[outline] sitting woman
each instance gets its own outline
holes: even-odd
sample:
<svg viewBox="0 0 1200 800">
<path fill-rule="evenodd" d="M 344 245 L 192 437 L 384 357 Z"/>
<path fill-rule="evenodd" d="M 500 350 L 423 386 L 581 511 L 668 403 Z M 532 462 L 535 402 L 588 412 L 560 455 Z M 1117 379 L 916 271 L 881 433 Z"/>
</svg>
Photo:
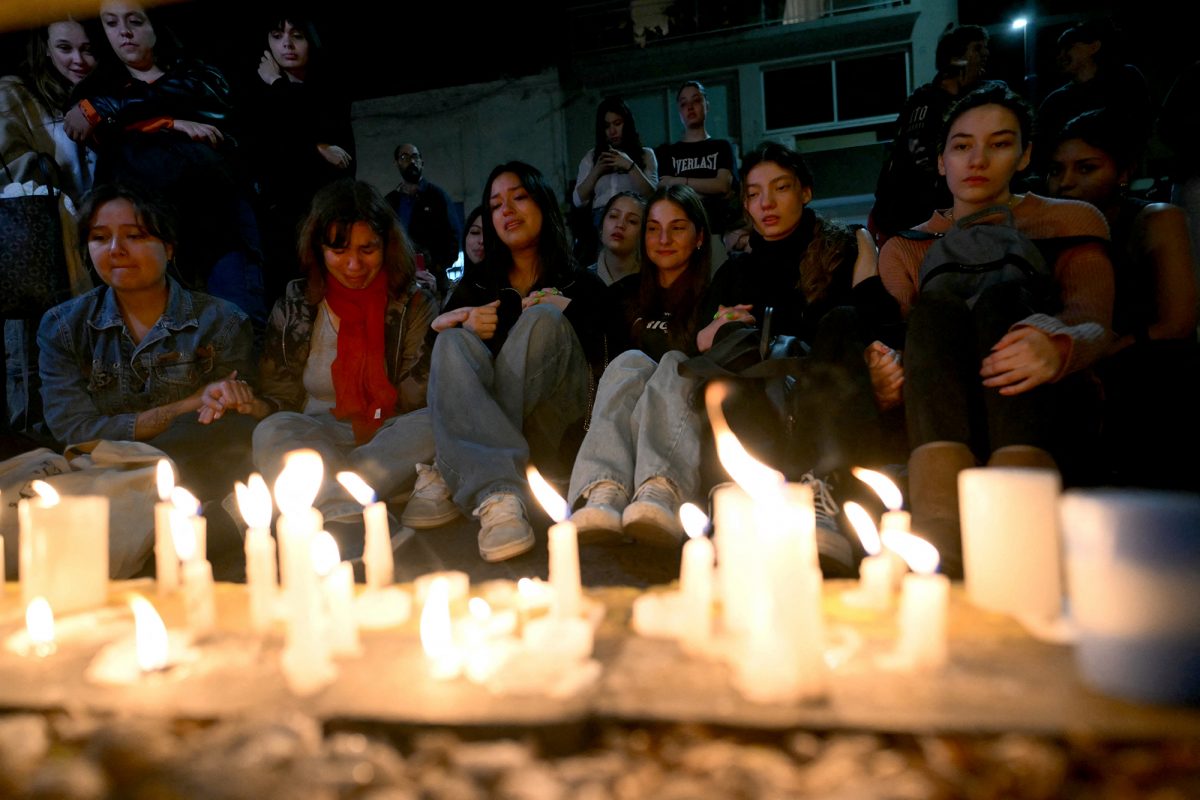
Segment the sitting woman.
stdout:
<svg viewBox="0 0 1200 800">
<path fill-rule="evenodd" d="M 610 337 L 610 351 L 625 350 L 610 363 L 598 385 L 590 425 L 572 471 L 569 501 L 587 500 L 571 517 L 581 531 L 625 531 L 637 541 L 679 547 L 684 533 L 677 516 L 680 501 L 698 496 L 701 421 L 690 400 L 696 382 L 679 374 L 679 364 L 696 351 L 699 311 L 711 267 L 710 231 L 701 198 L 687 186 L 660 187 L 651 197 L 642 228 L 642 271 L 618 282 L 613 288 L 623 298 L 622 337 Z"/>
<path fill-rule="evenodd" d="M 1200 484 L 1194 453 L 1199 445 L 1200 426 L 1193 424 L 1190 406 L 1200 379 L 1196 340 L 1196 294 L 1186 214 L 1179 207 L 1128 197 L 1125 191 L 1136 166 L 1136 138 L 1109 109 L 1084 113 L 1068 122 L 1056 141 L 1047 176 L 1048 191 L 1054 196 L 1087 201 L 1103 212 L 1112 233 L 1115 280 L 1114 331 L 1118 337 L 1111 352 L 1096 365 L 1104 386 L 1106 456 L 1112 471 L 1109 478 L 1161 487 L 1193 488 Z"/>
<path fill-rule="evenodd" d="M 342 555 L 361 555 L 361 508 L 335 481 L 336 471 L 355 470 L 373 489 L 383 501 L 412 486 L 416 464 L 433 458 L 433 440 L 429 417 L 423 406 L 430 364 L 425 335 L 437 311 L 431 293 L 415 284 L 413 251 L 389 205 L 368 183 L 347 179 L 330 184 L 318 192 L 300 233 L 300 258 L 307 277 L 291 281 L 270 315 L 261 367 L 261 393 L 257 396 L 243 386 L 212 404 L 217 415 L 231 410 L 263 419 L 253 432 L 254 463 L 270 483 L 282 470 L 284 454 L 299 448 L 315 449 L 325 461 L 325 478 L 314 505 L 342 532 Z"/>
<path fill-rule="evenodd" d="M 250 324 L 245 314 L 228 302 L 186 289 L 166 274 L 176 246 L 175 221 L 160 200 L 132 186 L 101 185 L 85 198 L 79 213 L 79 237 L 103 286 L 48 310 L 38 329 L 39 363 L 46 423 L 56 439 L 69 445 L 99 439 L 144 441 L 166 452 L 178 465 L 181 482 L 202 500 L 222 498 L 252 469 L 249 457 L 252 420 L 226 419 L 218 423 L 202 411 L 206 402 L 253 377 Z"/>
<path fill-rule="evenodd" d="M 480 517 L 479 552 L 486 561 L 499 561 L 529 551 L 536 541 L 525 510 L 525 464 L 532 462 L 550 476 L 564 475 L 572 462 L 588 404 L 589 364 L 602 364 L 604 344 L 602 325 L 610 318 L 606 288 L 592 273 L 572 267 L 562 214 L 555 195 L 536 167 L 512 161 L 492 169 L 482 198 L 490 211 L 484 215 L 484 265 L 469 267 L 432 327 L 436 332 L 429 389 L 438 467 L 457 506 Z"/>
<path fill-rule="evenodd" d="M 1029 165 L 1032 113 L 1026 102 L 1002 85 L 969 92 L 952 107 L 946 117 L 939 166 L 954 199 L 952 208 L 936 212 L 918 230 L 947 234 L 960 220 L 980 212 L 999 223 L 1009 210 L 1015 229 L 1033 241 L 1068 238 L 1048 262 L 1057 299 L 1033 299 L 1040 294 L 1028 280 L 1008 280 L 986 289 L 972 305 L 955 293 L 921 289 L 921 266 L 933 241 L 896 237 L 884 244 L 879 274 L 907 317 L 905 403 L 910 441 L 909 486 L 914 529 L 929 537 L 941 553 L 943 572 L 961 575 L 957 473 L 984 460 L 988 465 L 1054 467 L 1065 458 L 1080 458 L 1088 435 L 1079 429 L 1096 408 L 1081 373 L 1109 349 L 1113 293 L 1113 268 L 1106 251 L 1107 225 L 1094 207 L 1082 202 L 1012 194 L 1012 177 Z"/>
<path fill-rule="evenodd" d="M 895 352 L 880 341 L 886 324 L 899 314 L 875 274 L 877 253 L 870 233 L 821 218 L 808 206 L 813 196 L 813 176 L 799 152 L 769 141 L 749 152 L 742 164 L 743 208 L 752 226 L 748 253 L 731 259 L 717 272 L 703 312 L 710 323 L 698 333 L 698 348 L 705 353 L 729 336 L 744 336 L 748 324 L 798 338 L 810 352 L 784 409 L 767 392 L 742 391 L 731 396 L 726 413 L 731 426 L 750 450 L 792 479 L 812 486 L 816 505 L 818 546 L 823 567 L 828 575 L 853 575 L 855 549 L 836 521 L 840 508 L 833 495 L 833 483 L 852 464 L 883 464 L 884 436 L 880 413 L 899 404 L 902 378 Z M 708 356 L 697 360 L 711 377 L 721 376 L 728 365 L 711 363 Z M 704 482 L 720 480 L 722 475 L 714 470 Z M 706 471 L 714 460 L 705 456 Z M 752 343 L 757 353 L 758 331 Z"/>
<path fill-rule="evenodd" d="M 607 285 L 613 285 L 628 276 L 638 272 L 640 265 L 640 236 L 646 203 L 641 196 L 633 192 L 622 192 L 613 196 L 604 207 L 600 225 L 600 249 L 597 255 L 597 262 L 589 268 Z"/>
</svg>

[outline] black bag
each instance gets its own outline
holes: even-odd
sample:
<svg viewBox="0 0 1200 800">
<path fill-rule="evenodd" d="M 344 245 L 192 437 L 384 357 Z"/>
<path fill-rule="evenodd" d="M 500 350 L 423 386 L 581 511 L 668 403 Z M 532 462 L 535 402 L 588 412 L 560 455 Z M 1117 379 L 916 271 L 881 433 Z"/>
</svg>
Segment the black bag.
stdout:
<svg viewBox="0 0 1200 800">
<path fill-rule="evenodd" d="M 42 195 L 0 198 L 0 319 L 39 319 L 46 310 L 68 299 L 71 294 L 59 207 L 61 191 L 55 191 L 52 177 L 54 162 L 44 154 L 39 154 L 38 161 L 49 193 Z M 3 163 L 4 172 L 10 183 L 16 183 L 7 163 Z"/>
</svg>

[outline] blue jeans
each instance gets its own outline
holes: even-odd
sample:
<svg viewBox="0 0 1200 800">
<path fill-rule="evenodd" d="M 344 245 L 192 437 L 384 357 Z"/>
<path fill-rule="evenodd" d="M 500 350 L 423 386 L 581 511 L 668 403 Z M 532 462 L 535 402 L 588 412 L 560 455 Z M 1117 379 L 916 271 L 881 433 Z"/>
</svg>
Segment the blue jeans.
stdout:
<svg viewBox="0 0 1200 800">
<path fill-rule="evenodd" d="M 600 480 L 618 483 L 630 497 L 642 483 L 653 477 L 664 477 L 671 481 L 686 500 L 698 492 L 702 420 L 689 401 L 697 380 L 679 375 L 678 366 L 688 357 L 680 351 L 670 351 L 657 363 L 642 351 L 625 351 L 609 364 L 598 385 L 590 426 L 572 470 L 568 500 L 573 504 Z"/>
<path fill-rule="evenodd" d="M 438 465 L 460 509 L 469 512 L 492 494 L 507 492 L 524 496 L 526 485 L 525 468 L 532 458 L 542 473 L 554 475 L 565 435 L 575 425 L 581 425 L 586 411 L 589 368 L 572 326 L 554 306 L 538 305 L 523 311 L 494 360 L 484 341 L 467 329 L 451 328 L 438 334 L 433 351 L 428 396 L 432 417 Z"/>
<path fill-rule="evenodd" d="M 386 420 L 368 443 L 356 445 L 351 424 L 336 419 L 328 412 L 310 415 L 293 412 L 278 412 L 263 419 L 253 431 L 253 453 L 255 465 L 272 488 L 282 468 L 284 455 L 293 450 L 307 447 L 316 450 L 324 460 L 324 479 L 314 504 L 327 520 L 357 519 L 363 509 L 336 481 L 336 472 L 344 470 L 354 471 L 375 490 L 378 499 L 385 501 L 412 486 L 416 479 L 415 463 L 430 463 L 434 454 L 433 436 L 428 409 L 421 409 Z"/>
</svg>

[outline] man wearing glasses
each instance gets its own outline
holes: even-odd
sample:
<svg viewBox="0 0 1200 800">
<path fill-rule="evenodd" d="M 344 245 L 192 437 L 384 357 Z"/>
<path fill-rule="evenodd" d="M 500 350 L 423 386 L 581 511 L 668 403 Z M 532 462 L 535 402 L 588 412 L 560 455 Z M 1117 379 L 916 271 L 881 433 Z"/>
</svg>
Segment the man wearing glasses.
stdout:
<svg viewBox="0 0 1200 800">
<path fill-rule="evenodd" d="M 444 190 L 423 178 L 423 161 L 417 146 L 406 142 L 394 150 L 394 160 L 400 175 L 400 183 L 386 197 L 412 241 L 415 251 L 422 256 L 425 268 L 436 277 L 439 295 L 444 295 L 447 288 L 446 270 L 457 259 L 461 234 L 461 223 L 448 195 Z"/>
</svg>

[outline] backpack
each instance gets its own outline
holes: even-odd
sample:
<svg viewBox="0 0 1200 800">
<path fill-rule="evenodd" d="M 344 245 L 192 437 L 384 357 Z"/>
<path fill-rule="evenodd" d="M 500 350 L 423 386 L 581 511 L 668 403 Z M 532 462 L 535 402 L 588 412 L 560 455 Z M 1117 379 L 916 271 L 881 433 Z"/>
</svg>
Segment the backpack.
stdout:
<svg viewBox="0 0 1200 800">
<path fill-rule="evenodd" d="M 915 230 L 900 231 L 897 235 L 913 241 L 933 241 L 920 265 L 919 276 L 919 294 L 938 291 L 961 297 L 972 309 L 984 291 L 994 286 L 1012 281 L 1024 282 L 1036 309 L 1049 312 L 1056 306 L 1058 291 L 1044 247 L 1079 244 L 1092 237 L 1062 237 L 1035 242 L 1015 228 L 1012 210 L 1007 206 L 992 206 L 955 221 L 954 228 L 944 233 L 933 233 Z M 981 223 L 998 217 L 1003 219 L 998 222 Z"/>
</svg>

